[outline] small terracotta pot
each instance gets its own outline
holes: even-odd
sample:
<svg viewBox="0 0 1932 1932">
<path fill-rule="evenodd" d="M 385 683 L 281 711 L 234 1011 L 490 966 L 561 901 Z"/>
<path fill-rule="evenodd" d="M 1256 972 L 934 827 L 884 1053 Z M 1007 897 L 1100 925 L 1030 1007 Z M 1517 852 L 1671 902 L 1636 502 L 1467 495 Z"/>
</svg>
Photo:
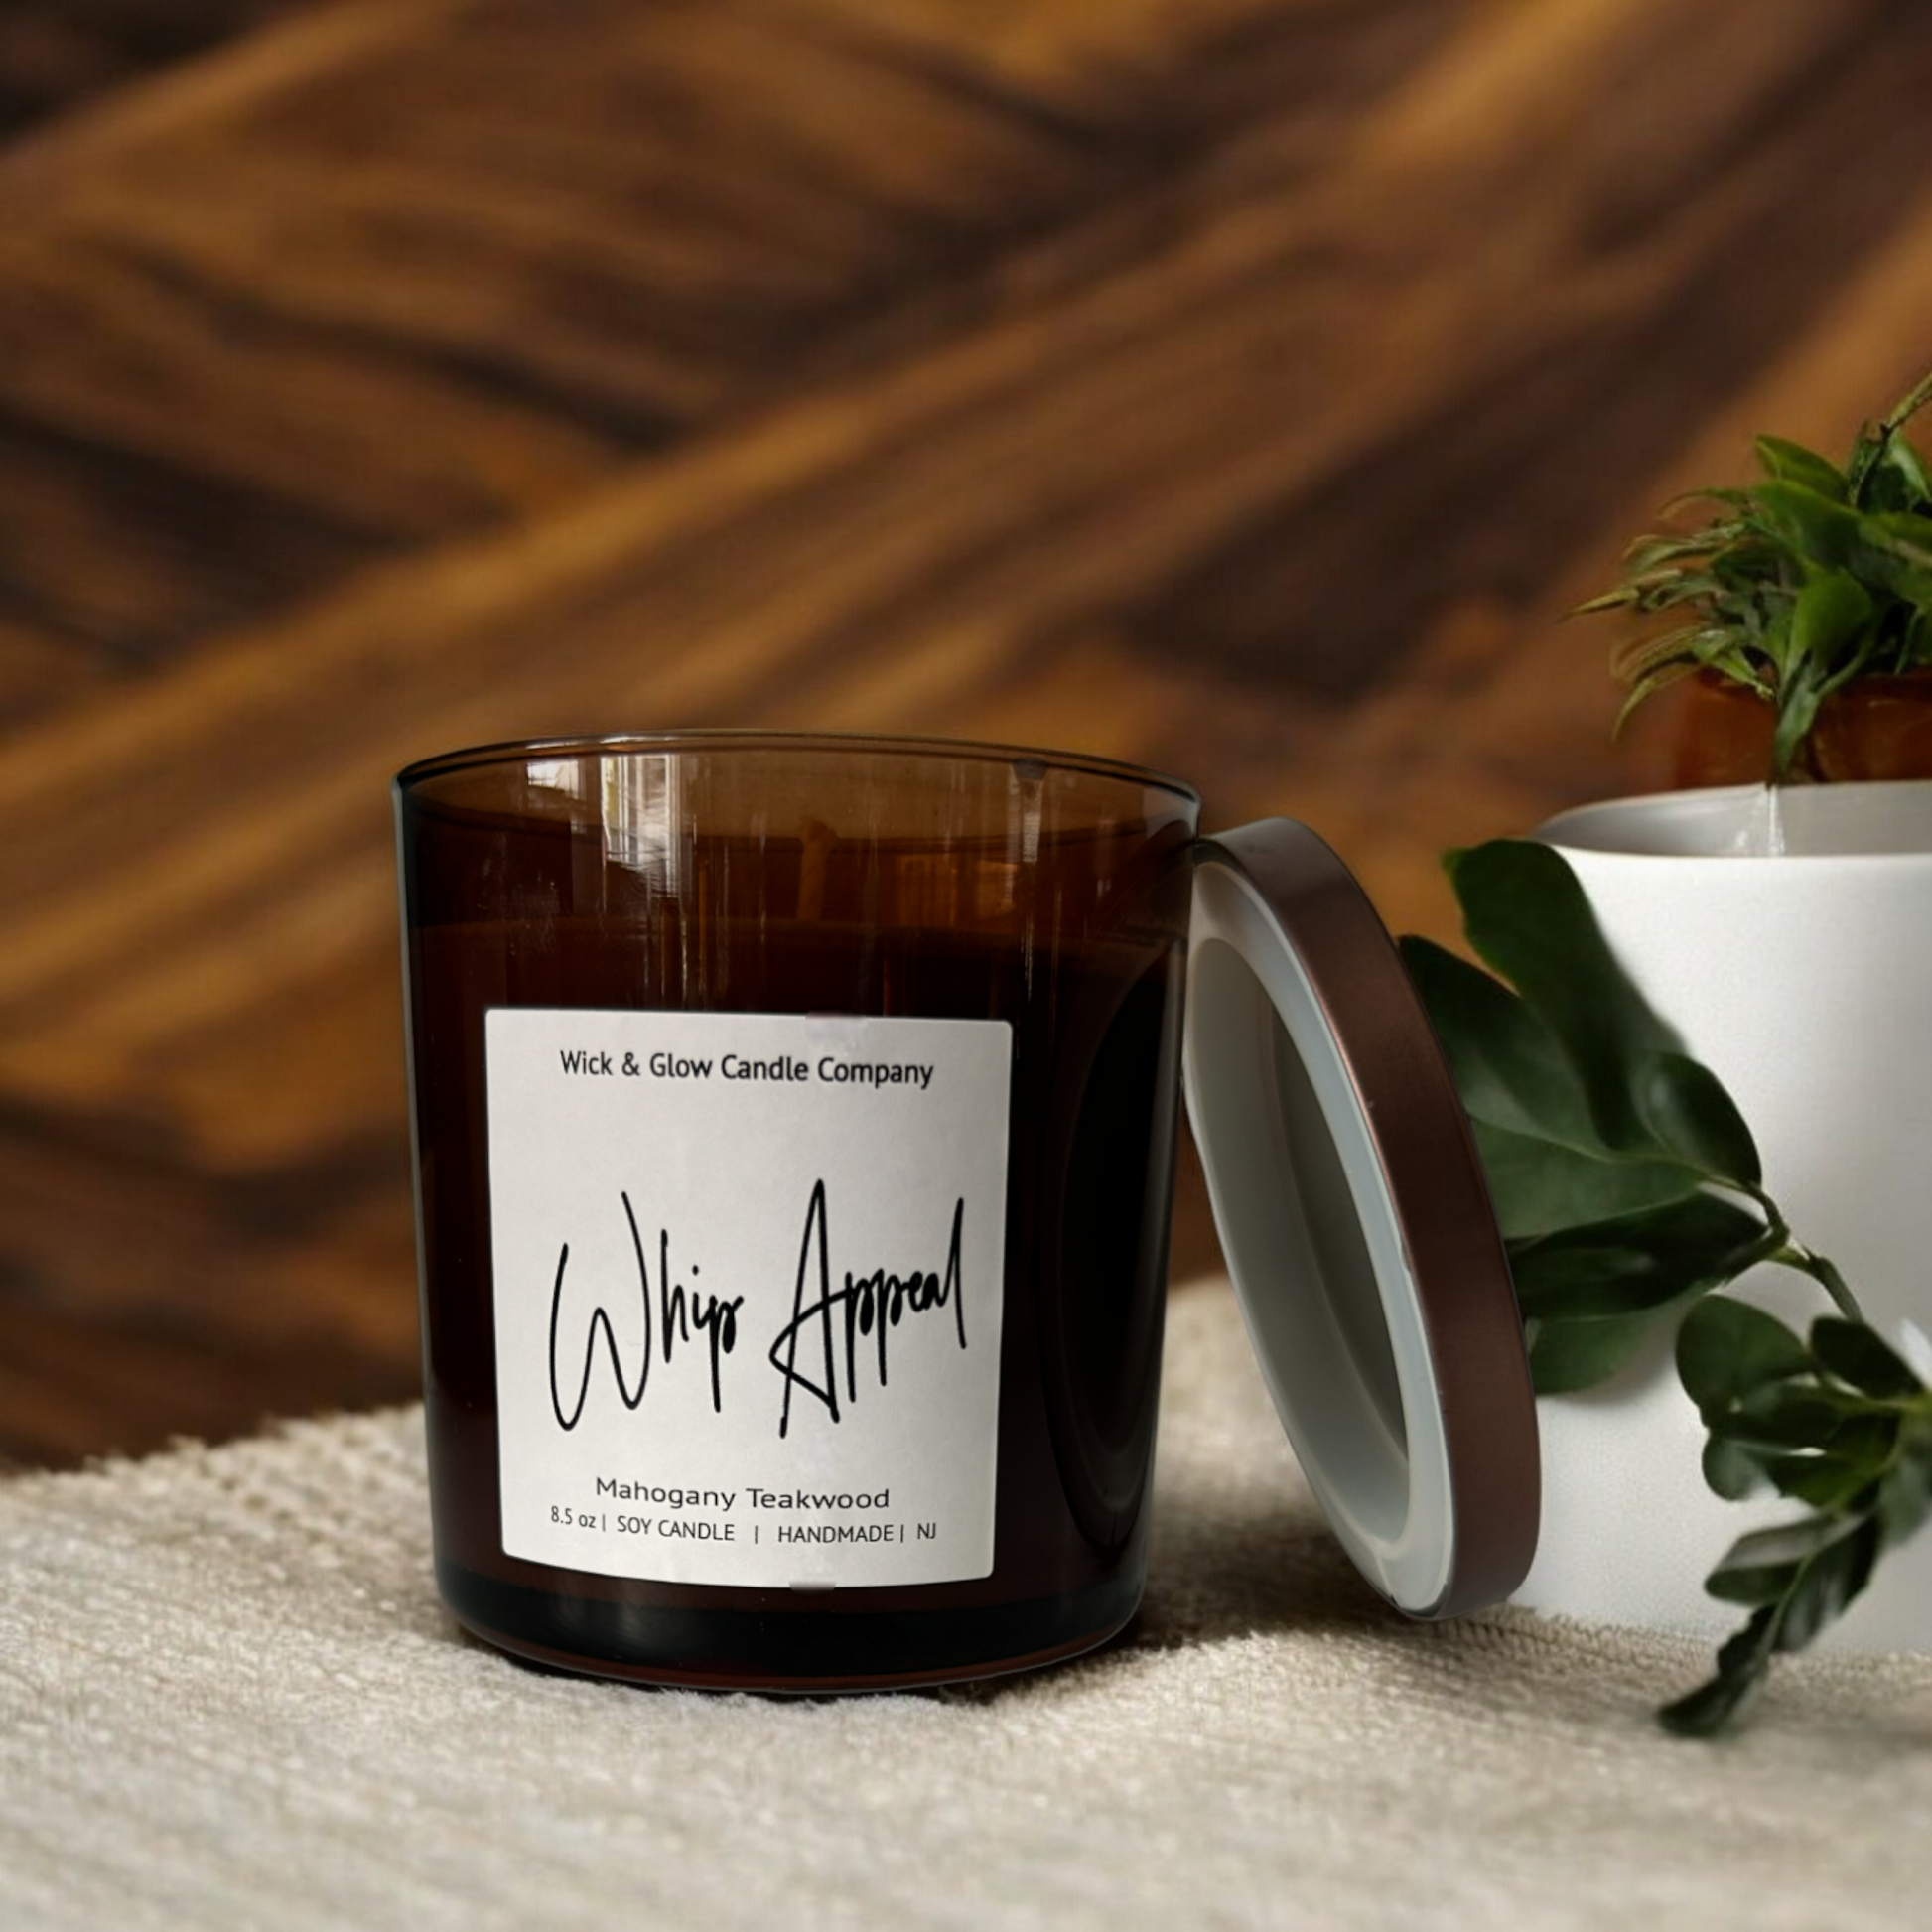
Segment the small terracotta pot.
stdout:
<svg viewBox="0 0 1932 1932">
<path fill-rule="evenodd" d="M 1865 677 L 1826 700 L 1802 764 L 1802 776 L 1841 783 L 1932 779 L 1932 670 L 1900 675 Z M 1772 776 L 1773 708 L 1743 686 L 1702 670 L 1689 680 L 1676 749 L 1674 779 L 1679 787 L 1763 783 Z"/>
</svg>

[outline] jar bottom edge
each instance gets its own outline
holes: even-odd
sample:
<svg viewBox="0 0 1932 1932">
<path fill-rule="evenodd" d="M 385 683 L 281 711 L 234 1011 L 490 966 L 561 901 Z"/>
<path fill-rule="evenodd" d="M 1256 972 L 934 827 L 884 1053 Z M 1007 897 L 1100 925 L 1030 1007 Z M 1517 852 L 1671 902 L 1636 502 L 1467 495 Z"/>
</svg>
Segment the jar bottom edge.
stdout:
<svg viewBox="0 0 1932 1932">
<path fill-rule="evenodd" d="M 902 1690 L 968 1682 L 1046 1667 L 1099 1647 L 1121 1632 L 1138 1609 L 1144 1585 L 1143 1570 L 1069 1594 L 969 1609 L 862 1612 L 681 1609 L 555 1594 L 512 1585 L 439 1559 L 436 1578 L 445 1604 L 468 1633 L 494 1649 L 541 1668 L 649 1686 L 809 1696 Z"/>
</svg>

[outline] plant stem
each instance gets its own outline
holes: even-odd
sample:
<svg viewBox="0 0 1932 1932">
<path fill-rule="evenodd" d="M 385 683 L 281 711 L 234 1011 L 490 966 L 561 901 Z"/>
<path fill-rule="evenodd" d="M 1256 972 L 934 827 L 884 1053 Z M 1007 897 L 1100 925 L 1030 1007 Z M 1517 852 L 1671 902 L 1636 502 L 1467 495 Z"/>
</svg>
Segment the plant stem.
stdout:
<svg viewBox="0 0 1932 1932">
<path fill-rule="evenodd" d="M 1768 1225 L 1758 1258 L 1805 1274 L 1820 1285 L 1847 1320 L 1864 1323 L 1866 1318 L 1856 1297 L 1834 1262 L 1795 1240 L 1779 1206 L 1762 1187 L 1753 1185 L 1743 1189 L 1764 1213 Z"/>
<path fill-rule="evenodd" d="M 1932 373 L 1928 373 L 1890 412 L 1881 425 L 1881 433 L 1887 440 L 1932 400 Z"/>
<path fill-rule="evenodd" d="M 1865 1322 L 1863 1311 L 1836 1265 L 1826 1257 L 1815 1253 L 1794 1242 L 1788 1242 L 1769 1258 L 1811 1277 L 1824 1289 L 1847 1320 L 1862 1323 Z"/>
</svg>

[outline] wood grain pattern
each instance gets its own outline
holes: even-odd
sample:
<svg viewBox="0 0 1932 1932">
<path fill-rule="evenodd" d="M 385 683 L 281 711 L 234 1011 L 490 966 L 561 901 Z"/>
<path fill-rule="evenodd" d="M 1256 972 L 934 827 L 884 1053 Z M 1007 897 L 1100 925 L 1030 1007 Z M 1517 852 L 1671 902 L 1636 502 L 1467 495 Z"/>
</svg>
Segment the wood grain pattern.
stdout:
<svg viewBox="0 0 1932 1932">
<path fill-rule="evenodd" d="M 301 0 L 11 0 L 0 18 L 0 136 L 17 134 L 27 126 L 161 68 L 218 48 L 246 30 L 286 12 Z"/>
<path fill-rule="evenodd" d="M 1932 341 L 1932 19 L 1867 0 L 390 0 L 202 11 L 198 54 L 107 69 L 0 150 L 0 1453 L 55 1459 L 410 1388 L 414 1334 L 385 778 L 412 756 L 533 731 L 718 722 L 946 732 L 1100 750 L 1196 774 L 1219 822 L 1290 809 L 1332 839 L 1400 926 L 1447 929 L 1434 853 L 1640 776 L 1644 747 L 1610 748 L 1602 638 L 1559 634 L 1559 615 L 1610 569 L 1623 534 L 1679 483 L 1734 470 L 1755 421 L 1833 442 L 1909 375 Z M 1212 1253 L 1196 1189 L 1183 1189 L 1179 1265 Z"/>
</svg>

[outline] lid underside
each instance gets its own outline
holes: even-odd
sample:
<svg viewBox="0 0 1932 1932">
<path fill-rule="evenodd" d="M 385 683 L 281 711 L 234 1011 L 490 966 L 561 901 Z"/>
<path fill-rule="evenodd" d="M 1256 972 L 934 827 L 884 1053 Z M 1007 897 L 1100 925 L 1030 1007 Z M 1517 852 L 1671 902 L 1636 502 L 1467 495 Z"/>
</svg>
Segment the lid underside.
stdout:
<svg viewBox="0 0 1932 1932">
<path fill-rule="evenodd" d="M 1520 1318 L 1472 1137 L 1433 1033 L 1387 932 L 1347 869 L 1305 827 L 1277 819 L 1204 844 L 1196 871 L 1186 1018 L 1187 1097 L 1226 1259 L 1268 1388 L 1310 1482 L 1345 1548 L 1370 1582 L 1409 1613 L 1441 1617 L 1501 1599 L 1519 1584 L 1534 1553 L 1540 1498 L 1537 1431 Z"/>
</svg>

